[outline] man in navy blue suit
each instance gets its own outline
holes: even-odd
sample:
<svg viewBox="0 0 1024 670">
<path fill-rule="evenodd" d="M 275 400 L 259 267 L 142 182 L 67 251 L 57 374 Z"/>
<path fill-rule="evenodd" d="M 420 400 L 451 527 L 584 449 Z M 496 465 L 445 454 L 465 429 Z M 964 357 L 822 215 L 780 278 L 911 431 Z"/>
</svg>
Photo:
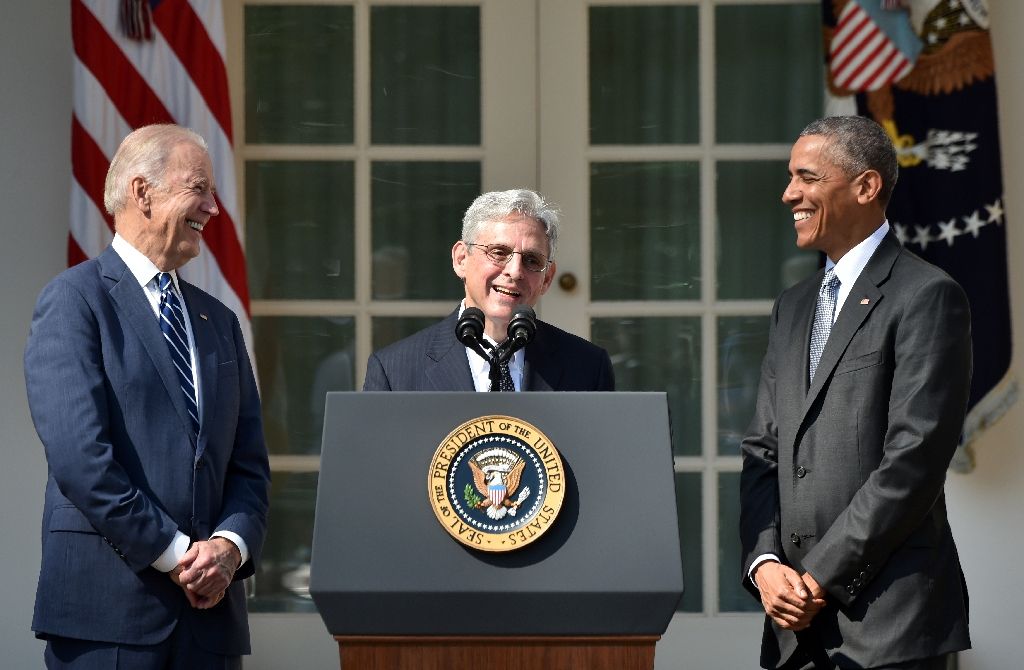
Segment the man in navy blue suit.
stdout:
<svg viewBox="0 0 1024 670">
<path fill-rule="evenodd" d="M 105 180 L 104 205 L 115 219 L 115 240 L 100 256 L 64 271 L 44 288 L 37 303 L 24 356 L 29 406 L 47 458 L 48 474 L 42 523 L 42 557 L 32 629 L 47 642 L 44 656 L 48 668 L 236 668 L 250 650 L 243 579 L 252 574 L 265 539 L 269 473 L 257 388 L 237 317 L 219 301 L 177 276 L 176 270 L 199 253 L 202 230 L 218 212 L 211 161 L 202 137 L 175 125 L 157 125 L 136 129 L 119 146 Z"/>
<path fill-rule="evenodd" d="M 480 309 L 485 317 L 484 338 L 493 346 L 506 339 L 508 326 L 517 305 L 534 307 L 550 286 L 556 272 L 554 257 L 558 233 L 558 212 L 538 194 L 527 189 L 484 193 L 476 198 L 464 215 L 461 239 L 452 246 L 452 269 L 466 287 L 463 303 L 444 320 L 369 356 L 363 391 L 490 391 L 489 363 L 462 345 L 455 336 L 455 324 L 468 306 Z M 614 391 L 614 377 L 608 353 L 588 341 L 538 320 L 536 335 L 526 348 L 515 353 L 508 366 L 509 391 Z"/>
</svg>

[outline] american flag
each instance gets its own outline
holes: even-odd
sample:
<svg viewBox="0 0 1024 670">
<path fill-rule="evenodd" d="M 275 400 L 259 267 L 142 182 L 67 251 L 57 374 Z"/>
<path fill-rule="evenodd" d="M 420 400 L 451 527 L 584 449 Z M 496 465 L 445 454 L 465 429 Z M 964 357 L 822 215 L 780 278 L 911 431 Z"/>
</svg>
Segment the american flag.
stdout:
<svg viewBox="0 0 1024 670">
<path fill-rule="evenodd" d="M 251 353 L 252 349 L 247 279 L 235 182 L 231 119 L 225 63 L 225 41 L 221 0 L 71 0 L 73 47 L 72 181 L 68 264 L 73 265 L 100 254 L 113 238 L 113 221 L 103 208 L 103 181 L 111 159 L 122 139 L 135 128 L 152 123 L 174 123 L 191 128 L 207 139 L 214 169 L 220 213 L 204 231 L 201 253 L 181 270 L 182 276 L 218 298 L 237 314 Z"/>
<path fill-rule="evenodd" d="M 839 16 L 829 48 L 829 66 L 835 87 L 851 91 L 873 91 L 900 79 L 909 73 L 921 48 L 919 39 L 913 32 L 905 11 L 881 4 L 876 0 L 850 0 L 843 8 Z"/>
</svg>

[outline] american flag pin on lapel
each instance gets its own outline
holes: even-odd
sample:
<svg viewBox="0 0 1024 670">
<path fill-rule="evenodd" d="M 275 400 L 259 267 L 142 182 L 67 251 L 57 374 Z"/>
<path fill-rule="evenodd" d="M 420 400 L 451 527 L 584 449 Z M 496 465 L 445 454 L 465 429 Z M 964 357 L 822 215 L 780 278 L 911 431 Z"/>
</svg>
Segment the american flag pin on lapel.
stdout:
<svg viewBox="0 0 1024 670">
<path fill-rule="evenodd" d="M 863 305 L 867 305 L 870 303 L 870 299 L 868 298 L 863 298 L 860 300 L 860 304 Z"/>
<path fill-rule="evenodd" d="M 199 315 L 201 319 L 206 320 L 208 320 L 208 316 L 204 313 L 200 313 Z"/>
</svg>

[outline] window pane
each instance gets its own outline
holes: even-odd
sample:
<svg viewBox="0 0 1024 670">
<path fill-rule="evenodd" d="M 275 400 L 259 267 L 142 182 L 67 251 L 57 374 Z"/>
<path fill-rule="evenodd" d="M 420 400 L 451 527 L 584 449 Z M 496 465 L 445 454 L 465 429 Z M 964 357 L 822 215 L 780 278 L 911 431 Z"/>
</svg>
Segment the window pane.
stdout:
<svg viewBox="0 0 1024 670">
<path fill-rule="evenodd" d="M 250 143 L 291 143 L 351 144 L 353 139 L 353 11 L 351 6 L 268 6 L 245 6 L 245 52 L 246 140 Z"/>
<path fill-rule="evenodd" d="M 820 7 L 816 4 L 754 6 L 750 5 L 729 5 L 715 7 L 716 97 L 716 133 L 718 142 L 793 142 L 803 126 L 823 114 L 823 63 Z"/>
<path fill-rule="evenodd" d="M 718 322 L 718 450 L 721 455 L 739 456 L 739 444 L 745 433 L 754 413 L 760 377 L 760 366 L 767 348 L 769 323 L 769 316 L 752 316 L 748 317 L 719 317 Z"/>
<path fill-rule="evenodd" d="M 372 347 L 375 351 L 423 329 L 440 321 L 444 317 L 434 317 L 373 317 L 372 322 Z"/>
<path fill-rule="evenodd" d="M 676 473 L 676 494 L 684 585 L 684 593 L 676 611 L 689 612 L 703 612 L 703 573 L 701 540 L 702 536 L 701 473 Z"/>
<path fill-rule="evenodd" d="M 261 560 L 253 580 L 253 590 L 248 609 L 254 612 L 316 612 L 315 607 L 309 595 L 309 573 L 314 514 L 318 473 L 275 472 L 272 479 L 270 507 L 268 519 L 268 532 Z"/>
<path fill-rule="evenodd" d="M 763 612 L 760 602 L 754 598 L 740 584 L 745 567 L 741 565 L 741 547 L 739 539 L 739 515 L 740 511 L 739 496 L 740 473 L 718 473 L 719 526 L 718 530 L 719 602 L 719 610 L 725 612 Z"/>
<path fill-rule="evenodd" d="M 353 164 L 349 162 L 307 161 L 251 161 L 246 163 L 246 191 L 247 213 L 246 240 L 250 292 L 253 299 L 351 299 L 354 294 L 354 266 L 353 253 L 354 225 Z"/>
<path fill-rule="evenodd" d="M 373 256 L 372 289 L 374 298 L 382 300 L 413 299 L 461 299 L 464 293 L 462 286 L 452 269 L 451 248 L 461 235 L 462 214 L 480 192 L 481 170 L 478 162 L 375 162 L 372 166 L 372 224 Z"/>
<path fill-rule="evenodd" d="M 718 292 L 721 299 L 771 299 L 783 290 L 816 271 L 818 264 L 818 252 L 799 250 L 796 246 L 792 215 L 781 203 L 781 195 L 786 183 L 787 163 L 771 161 L 724 161 L 717 164 L 718 256 Z"/>
<path fill-rule="evenodd" d="M 330 391 L 349 391 L 354 389 L 354 346 L 355 334 L 354 319 L 350 317 L 255 317 L 252 321 L 261 394 L 265 434 L 271 454 L 319 454 L 321 445 L 325 394 Z"/>
<path fill-rule="evenodd" d="M 371 136 L 374 144 L 480 144 L 480 11 L 478 7 L 440 7 L 379 6 L 371 8 Z"/>
<path fill-rule="evenodd" d="M 592 144 L 696 143 L 699 139 L 698 60 L 698 8 L 694 6 L 650 6 L 646 7 L 591 7 L 589 15 L 590 132 Z"/>
<path fill-rule="evenodd" d="M 592 163 L 590 186 L 591 218 L 591 296 L 593 300 L 659 300 L 700 299 L 700 232 L 699 165 L 694 162 L 620 162 L 622 163 Z"/>
<path fill-rule="evenodd" d="M 617 391 L 667 391 L 672 427 L 673 452 L 679 455 L 698 455 L 701 451 L 701 329 L 699 317 L 646 317 L 642 318 L 596 318 L 591 321 L 592 341 L 608 350 L 614 367 Z"/>
</svg>

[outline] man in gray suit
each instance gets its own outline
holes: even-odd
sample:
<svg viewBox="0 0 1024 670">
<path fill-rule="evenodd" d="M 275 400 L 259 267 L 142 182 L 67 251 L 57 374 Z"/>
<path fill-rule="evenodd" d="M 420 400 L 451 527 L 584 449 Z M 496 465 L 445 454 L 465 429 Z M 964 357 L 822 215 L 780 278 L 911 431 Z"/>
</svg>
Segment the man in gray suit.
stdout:
<svg viewBox="0 0 1024 670">
<path fill-rule="evenodd" d="M 462 345 L 455 336 L 455 326 L 465 308 L 479 308 L 485 316 L 484 336 L 492 346 L 506 339 L 508 325 L 518 305 L 534 307 L 550 286 L 556 271 L 554 256 L 558 233 L 558 212 L 538 194 L 527 189 L 485 193 L 477 197 L 463 216 L 462 238 L 453 245 L 451 256 L 453 270 L 465 285 L 465 301 L 444 320 L 369 356 L 363 391 L 487 391 L 492 390 L 489 363 Z M 614 391 L 614 379 L 610 359 L 603 349 L 551 325 L 538 320 L 536 335 L 524 350 L 517 351 L 508 364 L 502 390 L 529 391 Z"/>
<path fill-rule="evenodd" d="M 918 670 L 944 668 L 949 654 L 970 647 L 966 587 L 946 514 L 943 481 L 962 429 L 971 375 L 970 313 L 964 292 L 949 276 L 904 249 L 885 219 L 885 208 L 897 179 L 897 161 L 891 141 L 879 125 L 863 117 L 831 117 L 805 127 L 792 150 L 783 202 L 792 208 L 798 248 L 821 250 L 827 257 L 825 269 L 781 294 L 774 305 L 755 415 L 742 445 L 741 530 L 745 587 L 760 600 L 767 614 L 760 661 L 764 668 L 894 668 Z"/>
</svg>

